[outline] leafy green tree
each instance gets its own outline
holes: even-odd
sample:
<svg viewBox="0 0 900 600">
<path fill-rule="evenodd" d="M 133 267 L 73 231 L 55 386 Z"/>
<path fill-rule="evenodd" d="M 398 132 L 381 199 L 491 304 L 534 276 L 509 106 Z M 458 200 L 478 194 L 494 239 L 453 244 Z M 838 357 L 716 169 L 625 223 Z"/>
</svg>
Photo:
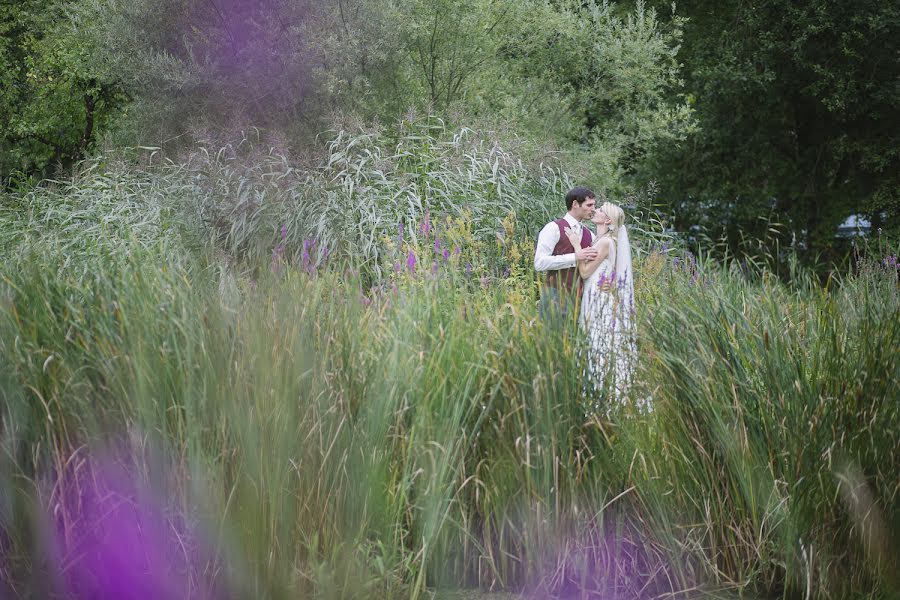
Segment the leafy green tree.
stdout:
<svg viewBox="0 0 900 600">
<path fill-rule="evenodd" d="M 679 11 L 690 19 L 679 58 L 686 64 L 684 75 L 701 130 L 685 143 L 662 146 L 644 172 L 646 177 L 657 177 L 678 215 L 680 228 L 698 227 L 736 243 L 743 235 L 760 236 L 767 220 L 783 222 L 800 249 L 825 256 L 838 250 L 835 229 L 849 214 L 864 213 L 872 219 L 873 227 L 900 228 L 900 8 L 894 3 L 871 0 L 762 0 L 715 2 L 705 0 L 679 2 Z"/>
<path fill-rule="evenodd" d="M 590 179 L 600 188 L 616 190 L 651 146 L 683 138 L 692 126 L 690 108 L 684 100 L 671 96 L 680 84 L 677 55 L 682 21 L 676 17 L 664 28 L 653 9 L 645 9 L 642 3 L 632 10 L 607 2 L 521 0 L 339 0 L 330 17 L 336 25 L 326 28 L 314 46 L 321 48 L 324 59 L 314 70 L 322 88 L 343 99 L 336 106 L 392 121 L 411 107 L 439 114 L 461 114 L 468 118 L 494 120 L 522 136 L 547 141 L 565 151 L 580 177 Z"/>
<path fill-rule="evenodd" d="M 14 174 L 18 177 L 39 174 L 55 164 L 66 166 L 83 157 L 97 138 L 97 133 L 121 108 L 128 100 L 118 76 L 109 65 L 98 59 L 96 40 L 89 33 L 89 25 L 79 20 L 77 0 L 24 0 L 18 3 L 0 5 L 0 65 L 3 73 L 0 95 L 0 175 L 4 181 Z"/>
<path fill-rule="evenodd" d="M 317 24 L 326 25 L 310 33 L 315 56 L 322 56 L 313 68 L 319 85 L 315 87 L 327 94 L 330 107 L 337 110 L 348 110 L 367 117 L 375 116 L 392 122 L 412 107 L 436 114 L 445 114 L 452 105 L 457 104 L 469 94 L 478 77 L 503 60 L 498 51 L 521 3 L 514 0 L 338 0 L 333 3 L 326 3 Z"/>
<path fill-rule="evenodd" d="M 553 3 L 533 2 L 518 16 L 519 27 L 503 46 L 505 60 L 491 75 L 491 80 L 500 82 L 500 98 L 511 119 L 531 124 L 537 135 L 557 141 L 561 147 L 570 151 L 569 170 L 591 181 L 599 189 L 619 193 L 647 151 L 656 146 L 683 139 L 693 128 L 693 118 L 688 104 L 680 95 L 680 65 L 676 57 L 680 45 L 683 20 L 673 14 L 668 23 L 662 22 L 653 8 L 647 9 L 642 1 L 632 9 L 609 2 L 561 0 Z M 485 88 L 495 100 L 499 96 L 485 80 Z"/>
</svg>

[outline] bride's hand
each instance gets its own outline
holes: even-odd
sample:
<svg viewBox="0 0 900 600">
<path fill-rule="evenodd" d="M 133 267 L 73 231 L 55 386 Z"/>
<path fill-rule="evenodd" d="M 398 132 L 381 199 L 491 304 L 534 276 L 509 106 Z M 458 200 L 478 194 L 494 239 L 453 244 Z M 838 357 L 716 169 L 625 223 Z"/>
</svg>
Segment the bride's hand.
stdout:
<svg viewBox="0 0 900 600">
<path fill-rule="evenodd" d="M 565 229 L 565 233 L 570 242 L 575 250 L 581 249 L 581 235 L 575 233 L 571 227 Z"/>
</svg>

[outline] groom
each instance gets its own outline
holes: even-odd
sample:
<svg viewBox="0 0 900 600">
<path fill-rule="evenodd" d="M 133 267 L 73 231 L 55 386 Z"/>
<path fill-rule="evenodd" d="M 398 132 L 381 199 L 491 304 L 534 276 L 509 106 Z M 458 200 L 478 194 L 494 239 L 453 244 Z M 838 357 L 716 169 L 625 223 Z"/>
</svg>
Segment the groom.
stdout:
<svg viewBox="0 0 900 600">
<path fill-rule="evenodd" d="M 539 234 L 535 254 L 534 265 L 536 272 L 547 272 L 545 285 L 542 290 L 539 312 L 542 319 L 558 317 L 564 320 L 575 308 L 582 288 L 580 276 L 577 269 L 577 260 L 594 260 L 598 254 L 597 249 L 592 247 L 593 237 L 589 229 L 581 225 L 581 221 L 591 218 L 596 207 L 596 198 L 594 192 L 586 188 L 577 187 L 570 190 L 566 196 L 567 213 L 564 217 L 545 225 Z M 581 235 L 581 248 L 574 248 L 564 231 L 570 228 Z"/>
</svg>

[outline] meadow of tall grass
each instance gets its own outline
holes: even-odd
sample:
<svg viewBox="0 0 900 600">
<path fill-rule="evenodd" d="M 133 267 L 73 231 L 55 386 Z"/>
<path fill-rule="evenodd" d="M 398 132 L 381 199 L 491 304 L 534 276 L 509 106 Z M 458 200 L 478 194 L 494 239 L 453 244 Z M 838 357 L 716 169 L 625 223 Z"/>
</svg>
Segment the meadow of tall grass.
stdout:
<svg viewBox="0 0 900 600">
<path fill-rule="evenodd" d="M 896 598 L 900 477 L 900 304 L 896 261 L 875 247 L 849 272 L 823 283 L 799 269 L 788 282 L 762 269 L 696 258 L 668 240 L 646 212 L 636 211 L 638 358 L 631 398 L 653 399 L 650 414 L 584 395 L 578 328 L 552 329 L 537 318 L 538 282 L 528 267 L 536 228 L 559 209 L 568 179 L 556 170 L 536 174 L 478 133 L 423 129 L 397 134 L 335 135 L 319 168 L 301 170 L 276 154 L 202 150 L 185 162 L 91 164 L 76 178 L 3 197 L 0 223 L 0 597 L 422 598 L 449 589 L 507 590 L 527 597 L 646 598 L 729 594 L 763 598 Z"/>
</svg>

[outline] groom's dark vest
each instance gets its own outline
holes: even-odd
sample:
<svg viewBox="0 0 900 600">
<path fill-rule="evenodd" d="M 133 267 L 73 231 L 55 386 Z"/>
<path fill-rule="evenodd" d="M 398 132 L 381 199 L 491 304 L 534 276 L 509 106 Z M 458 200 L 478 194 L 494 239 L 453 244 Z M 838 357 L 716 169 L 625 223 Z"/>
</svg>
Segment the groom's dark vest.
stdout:
<svg viewBox="0 0 900 600">
<path fill-rule="evenodd" d="M 578 274 L 577 267 L 548 271 L 546 280 L 547 286 L 557 288 L 560 292 L 575 293 L 581 293 L 582 281 Z M 556 256 L 574 253 L 575 250 L 564 231 L 571 226 L 565 219 L 560 219 L 554 222 L 560 229 L 559 240 L 554 249 L 552 255 Z M 589 247 L 591 243 L 591 233 L 587 227 L 582 227 L 581 248 Z"/>
</svg>

